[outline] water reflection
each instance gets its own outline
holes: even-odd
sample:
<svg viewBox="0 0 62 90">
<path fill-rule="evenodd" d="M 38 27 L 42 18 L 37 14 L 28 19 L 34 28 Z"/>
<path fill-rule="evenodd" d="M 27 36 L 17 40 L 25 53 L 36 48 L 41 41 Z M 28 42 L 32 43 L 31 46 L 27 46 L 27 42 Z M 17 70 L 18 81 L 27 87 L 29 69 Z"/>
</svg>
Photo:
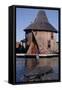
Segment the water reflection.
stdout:
<svg viewBox="0 0 62 90">
<path fill-rule="evenodd" d="M 58 57 L 52 57 L 51 58 L 49 57 L 49 58 L 39 58 L 39 60 L 36 62 L 36 59 L 35 58 L 22 58 L 22 57 L 16 57 L 16 82 L 24 82 L 24 81 L 39 81 L 40 80 L 40 81 L 44 81 L 44 80 L 58 80 L 58 73 L 59 73 L 59 70 L 58 69 L 59 69 L 59 63 L 58 63 L 59 58 Z M 38 78 L 39 76 L 38 77 L 35 77 L 35 75 L 33 75 L 33 73 L 37 75 L 37 73 L 41 71 L 41 73 L 45 71 L 45 67 L 44 66 L 46 66 L 46 69 L 47 67 L 51 67 L 53 71 L 40 77 L 40 79 Z M 26 76 L 25 76 L 26 74 L 32 74 L 32 77 L 29 78 L 28 76 L 28 79 L 26 79 Z M 42 71 L 40 69 L 38 69 L 40 67 L 44 69 Z M 31 78 L 31 80 L 30 79 Z M 34 72 L 35 72 L 35 73 Z M 35 79 L 34 79 L 35 78 Z"/>
</svg>

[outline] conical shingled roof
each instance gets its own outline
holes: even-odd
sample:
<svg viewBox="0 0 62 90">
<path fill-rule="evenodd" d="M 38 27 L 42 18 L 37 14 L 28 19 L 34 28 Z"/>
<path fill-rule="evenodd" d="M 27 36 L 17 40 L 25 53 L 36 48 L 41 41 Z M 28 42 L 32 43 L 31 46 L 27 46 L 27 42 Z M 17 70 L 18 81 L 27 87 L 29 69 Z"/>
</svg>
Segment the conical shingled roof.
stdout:
<svg viewBox="0 0 62 90">
<path fill-rule="evenodd" d="M 31 23 L 28 27 L 24 29 L 24 31 L 28 31 L 29 29 L 29 31 L 33 30 L 38 31 L 36 30 L 40 31 L 44 31 L 55 32 L 57 33 L 57 30 L 50 24 L 46 15 L 45 11 L 39 11 L 33 23 Z"/>
<path fill-rule="evenodd" d="M 46 24 L 48 21 L 48 19 L 45 12 L 43 11 L 39 11 L 36 18 L 35 17 L 34 23 L 39 23 L 40 24 L 45 22 Z"/>
</svg>

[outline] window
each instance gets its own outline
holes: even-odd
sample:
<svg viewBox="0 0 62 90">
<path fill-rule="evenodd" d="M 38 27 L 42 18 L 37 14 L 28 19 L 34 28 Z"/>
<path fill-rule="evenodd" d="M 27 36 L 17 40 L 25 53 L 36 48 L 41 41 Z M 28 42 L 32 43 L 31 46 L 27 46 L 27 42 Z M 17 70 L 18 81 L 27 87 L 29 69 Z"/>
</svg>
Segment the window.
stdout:
<svg viewBox="0 0 62 90">
<path fill-rule="evenodd" d="M 36 30 L 35 35 L 37 35 L 37 31 Z"/>
<path fill-rule="evenodd" d="M 51 33 L 51 39 L 53 39 L 53 33 Z"/>
<path fill-rule="evenodd" d="M 48 41 L 48 48 L 50 48 L 51 47 L 51 43 L 49 39 Z"/>
</svg>

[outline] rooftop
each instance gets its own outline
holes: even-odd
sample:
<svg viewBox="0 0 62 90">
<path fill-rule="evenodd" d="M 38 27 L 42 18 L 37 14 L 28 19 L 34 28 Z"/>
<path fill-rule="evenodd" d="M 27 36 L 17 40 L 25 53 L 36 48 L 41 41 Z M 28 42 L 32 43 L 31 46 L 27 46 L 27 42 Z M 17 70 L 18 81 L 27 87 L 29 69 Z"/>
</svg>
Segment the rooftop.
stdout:
<svg viewBox="0 0 62 90">
<path fill-rule="evenodd" d="M 34 21 L 32 21 L 34 22 L 29 25 L 27 25 L 29 26 L 25 28 L 24 31 L 29 31 L 27 30 L 32 31 L 33 30 L 38 31 L 36 30 L 41 31 L 46 31 L 53 32 L 57 33 L 57 29 L 56 31 L 55 27 L 52 27 L 54 26 L 49 23 L 51 22 L 49 22 L 46 14 L 45 11 L 42 11 L 40 10 L 37 15 Z"/>
</svg>

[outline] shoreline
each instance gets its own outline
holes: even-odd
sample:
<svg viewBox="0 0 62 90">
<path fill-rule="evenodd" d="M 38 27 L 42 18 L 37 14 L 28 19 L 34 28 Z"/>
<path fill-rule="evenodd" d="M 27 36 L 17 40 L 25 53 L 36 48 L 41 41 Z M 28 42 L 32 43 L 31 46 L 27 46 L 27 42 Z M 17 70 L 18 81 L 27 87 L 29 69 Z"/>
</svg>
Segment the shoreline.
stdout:
<svg viewBox="0 0 62 90">
<path fill-rule="evenodd" d="M 32 55 L 25 54 L 21 54 L 17 53 L 16 56 L 17 57 L 23 57 L 27 58 L 31 57 L 34 58 L 32 57 L 36 58 L 36 56 L 42 57 L 46 58 L 44 57 L 58 57 L 60 55 L 58 54 L 30 54 Z"/>
</svg>

